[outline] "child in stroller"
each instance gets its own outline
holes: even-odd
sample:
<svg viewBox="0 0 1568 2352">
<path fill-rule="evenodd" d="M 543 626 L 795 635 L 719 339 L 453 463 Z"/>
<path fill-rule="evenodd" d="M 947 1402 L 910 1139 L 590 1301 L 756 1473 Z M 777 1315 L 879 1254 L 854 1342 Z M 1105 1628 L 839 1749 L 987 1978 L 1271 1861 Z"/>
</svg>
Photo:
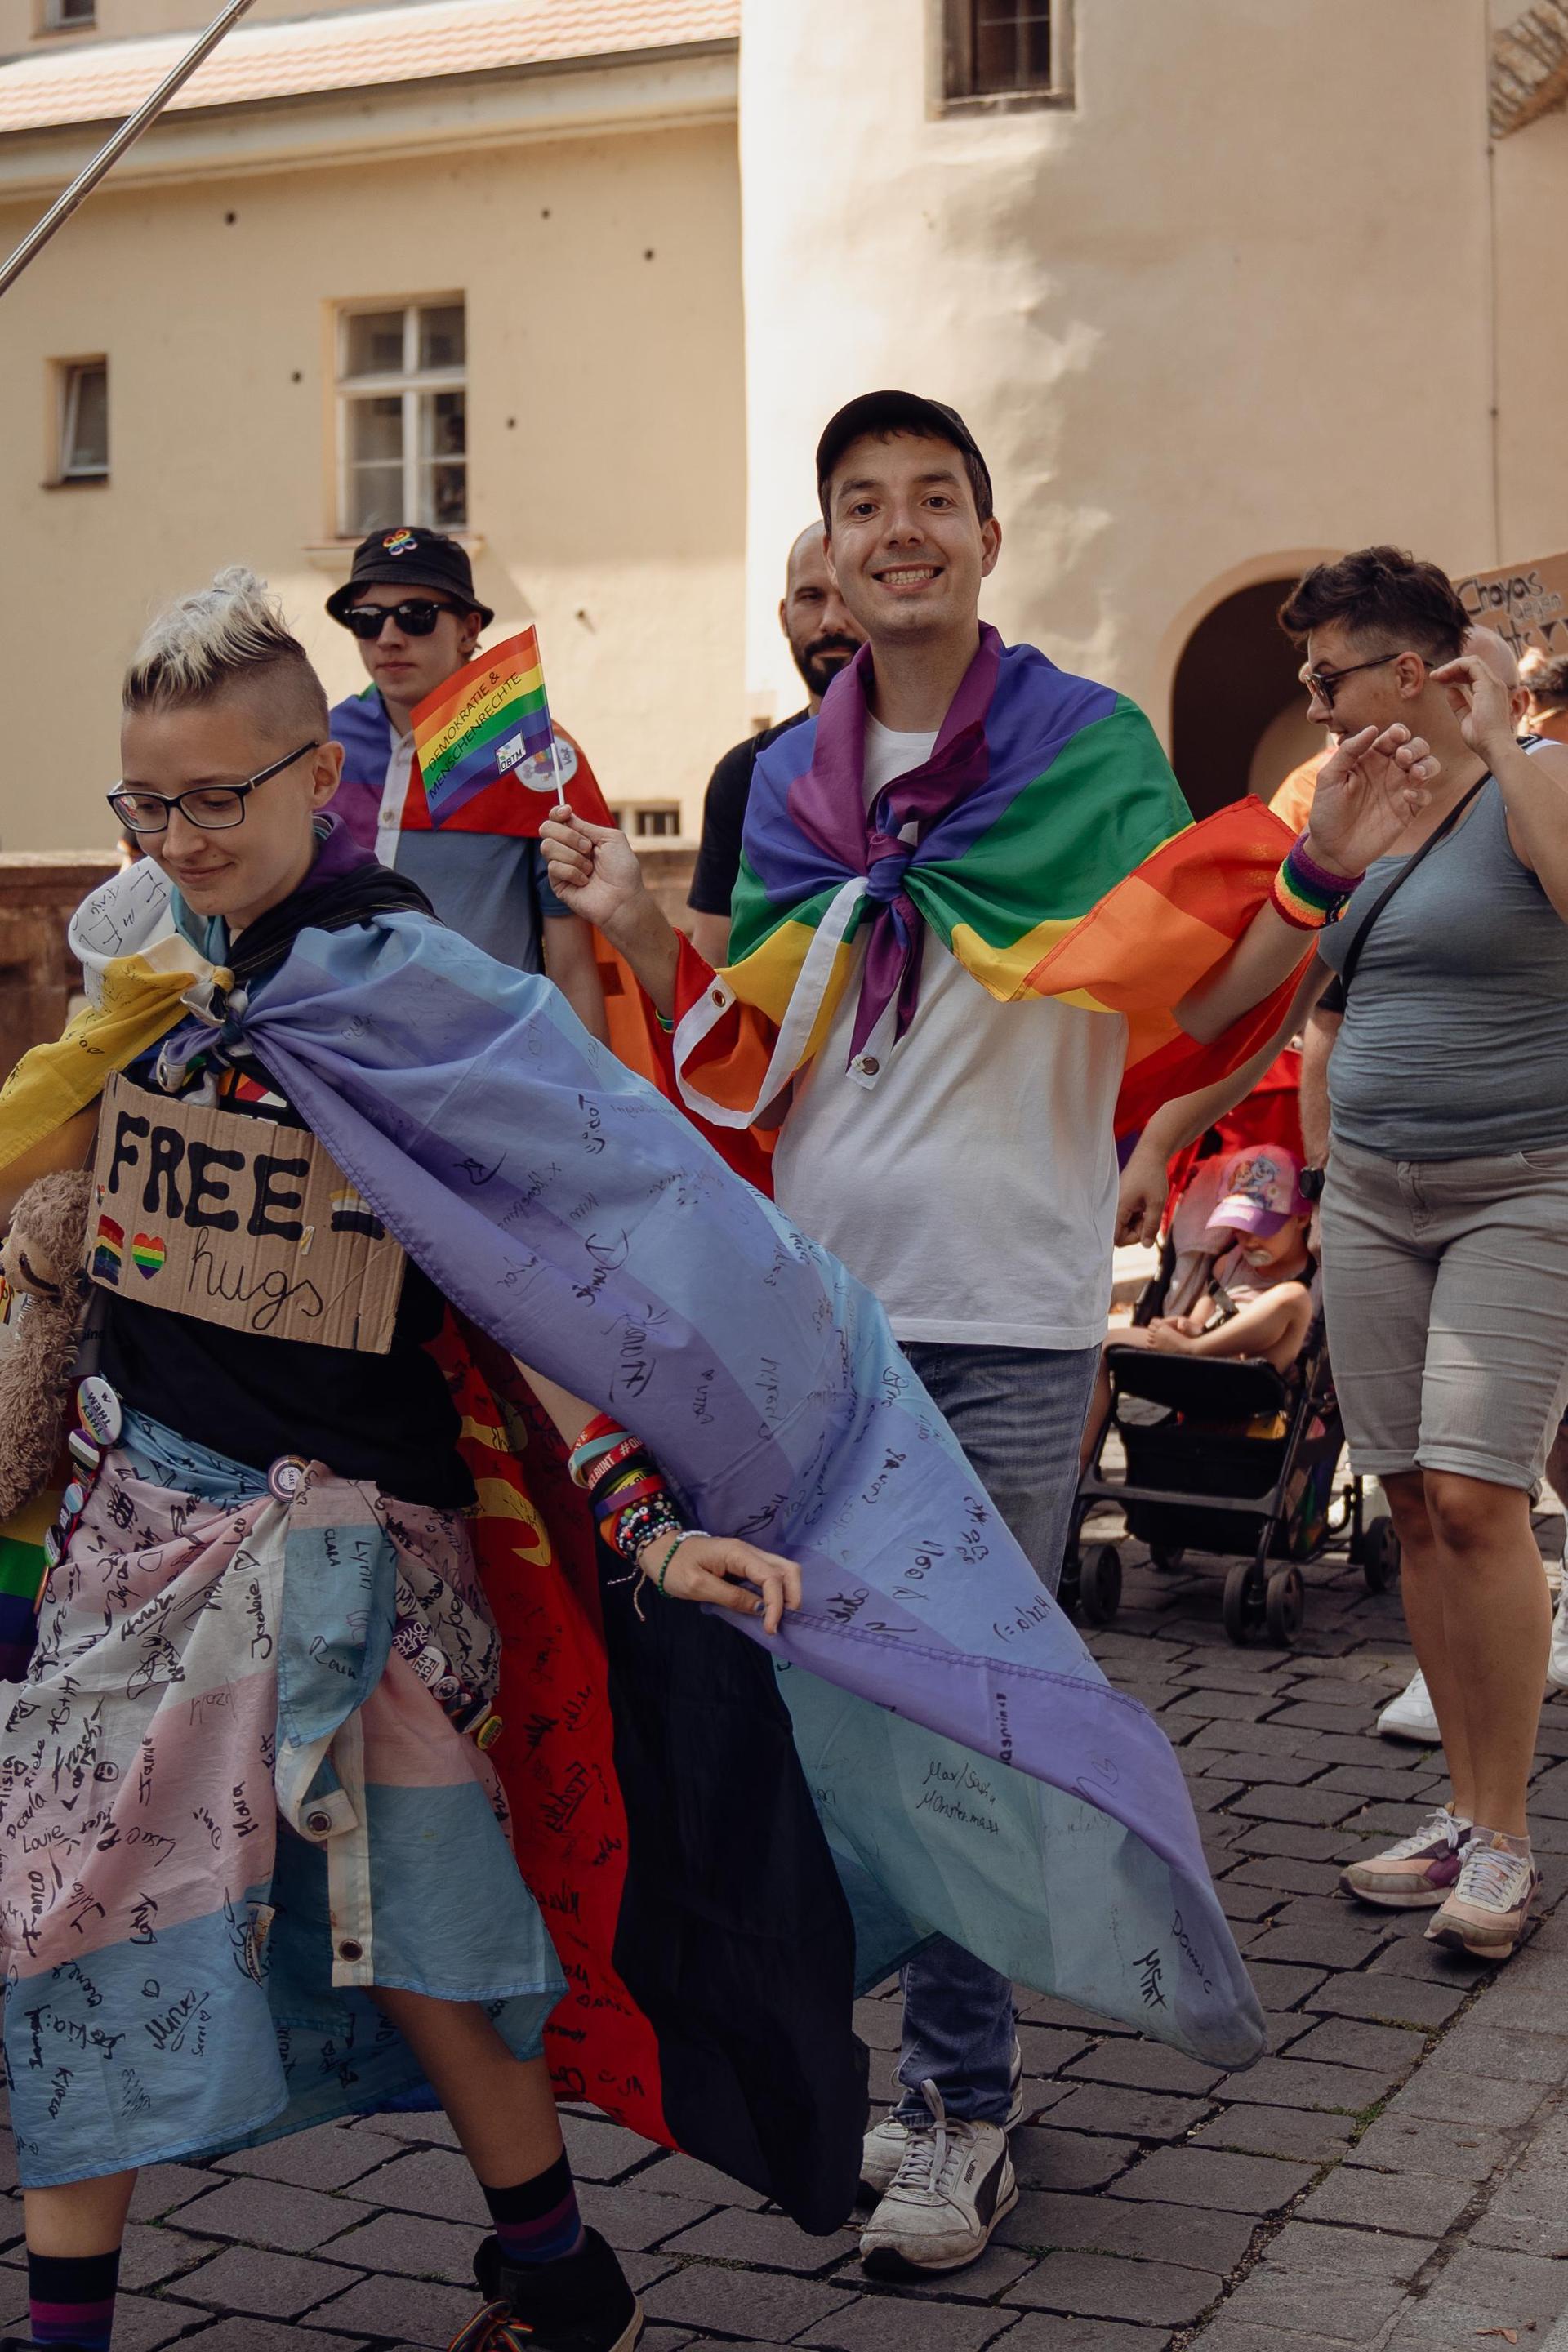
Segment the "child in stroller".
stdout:
<svg viewBox="0 0 1568 2352">
<path fill-rule="evenodd" d="M 1176 1206 L 1170 1230 L 1176 1260 L 1163 1310 L 1129 1329 L 1112 1326 L 1106 1345 L 1145 1345 L 1159 1352 L 1203 1357 L 1261 1359 L 1283 1375 L 1298 1360 L 1312 1321 L 1314 1268 L 1307 1243 L 1310 1209 L 1300 1190 L 1300 1162 L 1284 1145 L 1247 1146 L 1225 1159 L 1200 1162 L 1195 1180 Z M 1103 1408 L 1109 1408 L 1109 1374 L 1102 1364 Z M 1217 1175 L 1217 1184 L 1204 1181 L 1209 1169 Z"/>
<path fill-rule="evenodd" d="M 1156 1566 L 1178 1568 L 1187 1549 L 1244 1555 L 1228 1572 L 1224 1612 L 1226 1629 L 1238 1643 L 1266 1627 L 1275 1643 L 1289 1643 L 1300 1624 L 1305 1597 L 1300 1565 L 1324 1549 L 1336 1500 L 1370 1589 L 1382 1590 L 1398 1563 L 1390 1525 L 1363 1526 L 1359 1481 L 1335 1490 L 1342 1437 L 1323 1336 L 1298 1150 L 1279 1137 L 1295 1126 L 1295 1055 L 1284 1054 L 1265 1074 L 1255 1093 L 1204 1139 L 1221 1148 L 1175 1161 L 1160 1269 L 1139 1299 L 1132 1326 L 1111 1326 L 1084 1444 L 1084 1465 L 1062 1591 L 1090 1622 L 1106 1622 L 1120 1604 L 1121 1556 L 1109 1542 L 1079 1558 L 1078 1527 L 1099 1504 L 1119 1504 L 1130 1535 L 1146 1540 Z M 1106 1481 L 1100 1465 L 1112 1427 L 1127 1458 L 1124 1481 Z"/>
</svg>

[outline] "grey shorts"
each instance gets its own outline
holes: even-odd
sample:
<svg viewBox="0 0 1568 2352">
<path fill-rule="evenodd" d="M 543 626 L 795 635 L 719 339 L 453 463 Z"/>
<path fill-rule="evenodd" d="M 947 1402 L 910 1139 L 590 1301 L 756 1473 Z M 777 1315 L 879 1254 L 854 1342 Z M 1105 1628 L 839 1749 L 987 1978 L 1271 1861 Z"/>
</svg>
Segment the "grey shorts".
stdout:
<svg viewBox="0 0 1568 2352">
<path fill-rule="evenodd" d="M 1568 1146 L 1458 1160 L 1395 1161 L 1334 1140 L 1322 1206 L 1323 1291 L 1331 1359 L 1354 1468 L 1381 1477 L 1417 1468 L 1450 1471 L 1534 1494 L 1540 1486 L 1547 1446 L 1568 1399 Z"/>
</svg>

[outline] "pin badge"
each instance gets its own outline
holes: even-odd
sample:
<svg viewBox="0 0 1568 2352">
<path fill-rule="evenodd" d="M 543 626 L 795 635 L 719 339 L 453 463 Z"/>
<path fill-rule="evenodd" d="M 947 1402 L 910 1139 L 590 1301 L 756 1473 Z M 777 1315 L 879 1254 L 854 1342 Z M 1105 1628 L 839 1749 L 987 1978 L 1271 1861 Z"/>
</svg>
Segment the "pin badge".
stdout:
<svg viewBox="0 0 1568 2352">
<path fill-rule="evenodd" d="M 296 1500 L 305 1482 L 310 1465 L 304 1458 L 296 1456 L 283 1456 L 274 1461 L 268 1474 L 268 1486 L 272 1495 L 281 1505 L 289 1506 Z"/>
<path fill-rule="evenodd" d="M 88 1489 L 80 1480 L 73 1479 L 65 1488 L 62 1495 L 59 1514 L 61 1521 L 75 1521 L 85 1508 L 88 1498 Z"/>
<path fill-rule="evenodd" d="M 77 1397 L 77 1412 L 82 1426 L 91 1439 L 101 1448 L 112 1447 L 121 1434 L 123 1418 L 120 1399 L 112 1385 L 100 1375 L 94 1374 L 81 1381 Z"/>
<path fill-rule="evenodd" d="M 86 1431 L 77 1428 L 68 1434 L 68 1448 L 74 1462 L 89 1474 L 98 1470 L 101 1461 L 101 1450 Z"/>
</svg>

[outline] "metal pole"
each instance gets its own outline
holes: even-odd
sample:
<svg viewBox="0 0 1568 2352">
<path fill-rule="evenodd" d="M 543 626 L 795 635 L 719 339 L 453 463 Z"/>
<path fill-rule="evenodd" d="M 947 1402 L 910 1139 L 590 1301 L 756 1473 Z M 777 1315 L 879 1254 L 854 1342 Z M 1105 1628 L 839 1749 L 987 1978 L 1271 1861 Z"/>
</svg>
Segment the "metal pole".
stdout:
<svg viewBox="0 0 1568 2352">
<path fill-rule="evenodd" d="M 0 268 L 0 296 L 5 292 L 58 230 L 163 110 L 173 97 L 253 4 L 253 0 L 230 0 L 189 51 L 128 120 L 122 123 Z"/>
</svg>

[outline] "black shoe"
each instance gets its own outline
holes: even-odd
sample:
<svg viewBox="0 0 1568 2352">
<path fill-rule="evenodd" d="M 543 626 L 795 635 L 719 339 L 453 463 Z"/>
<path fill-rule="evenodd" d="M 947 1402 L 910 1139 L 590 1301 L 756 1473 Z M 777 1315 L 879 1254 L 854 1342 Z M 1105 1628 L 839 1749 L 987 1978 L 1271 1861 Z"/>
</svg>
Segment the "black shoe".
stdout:
<svg viewBox="0 0 1568 2352">
<path fill-rule="evenodd" d="M 487 2300 L 485 2308 L 453 2340 L 448 2352 L 633 2352 L 643 2332 L 643 2312 L 612 2250 L 598 2231 L 587 2230 L 583 2246 L 575 2255 L 538 2266 L 506 2264 L 494 2236 L 485 2241 L 475 2256 L 475 2277 Z"/>
</svg>

